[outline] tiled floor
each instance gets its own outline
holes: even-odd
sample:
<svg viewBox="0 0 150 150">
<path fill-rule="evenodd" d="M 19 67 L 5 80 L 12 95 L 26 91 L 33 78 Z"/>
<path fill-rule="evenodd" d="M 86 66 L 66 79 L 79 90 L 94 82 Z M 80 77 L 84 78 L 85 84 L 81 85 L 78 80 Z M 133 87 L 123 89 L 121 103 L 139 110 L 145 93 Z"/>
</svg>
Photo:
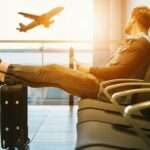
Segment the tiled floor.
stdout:
<svg viewBox="0 0 150 150">
<path fill-rule="evenodd" d="M 72 109 L 68 106 L 29 106 L 29 135 L 31 142 L 29 146 L 30 146 L 30 150 L 74 150 L 76 138 L 76 122 L 77 108 L 75 105 Z"/>
</svg>

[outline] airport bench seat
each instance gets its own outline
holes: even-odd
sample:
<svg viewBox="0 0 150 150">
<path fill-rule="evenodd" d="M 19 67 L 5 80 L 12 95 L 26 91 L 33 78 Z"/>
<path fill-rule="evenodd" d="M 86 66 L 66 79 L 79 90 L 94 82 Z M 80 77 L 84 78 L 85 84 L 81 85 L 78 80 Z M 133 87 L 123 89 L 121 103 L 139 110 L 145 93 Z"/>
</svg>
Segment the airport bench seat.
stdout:
<svg viewBox="0 0 150 150">
<path fill-rule="evenodd" d="M 79 102 L 78 116 L 77 133 L 77 139 L 76 150 L 112 150 L 116 149 L 117 150 L 130 149 L 145 150 L 149 149 L 150 145 L 150 117 L 145 117 L 141 111 L 142 110 L 150 108 L 150 103 L 147 95 L 143 98 L 144 94 L 150 93 L 150 83 L 146 83 L 143 81 L 134 80 L 130 81 L 122 79 L 120 80 L 116 80 L 108 82 L 104 82 L 105 87 L 101 87 L 106 97 L 107 101 L 102 101 L 94 99 L 84 99 Z M 137 99 L 142 97 L 142 102 L 136 103 L 138 102 L 132 102 L 135 98 Z M 140 93 L 143 95 L 136 96 Z M 128 103 L 122 101 L 126 101 L 127 99 Z M 121 87 L 125 87 L 124 89 Z M 110 99 L 110 101 L 107 100 Z"/>
</svg>

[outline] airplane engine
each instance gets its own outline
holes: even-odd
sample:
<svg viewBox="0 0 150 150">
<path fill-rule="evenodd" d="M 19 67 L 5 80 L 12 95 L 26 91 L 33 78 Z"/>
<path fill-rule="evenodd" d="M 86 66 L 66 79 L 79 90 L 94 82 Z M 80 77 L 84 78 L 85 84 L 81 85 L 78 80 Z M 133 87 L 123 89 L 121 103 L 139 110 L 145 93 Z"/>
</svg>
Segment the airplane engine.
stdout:
<svg viewBox="0 0 150 150">
<path fill-rule="evenodd" d="M 44 23 L 44 27 L 48 28 L 50 25 L 54 23 L 54 20 L 51 20 L 51 21 Z"/>
<path fill-rule="evenodd" d="M 48 28 L 50 25 L 49 23 L 45 24 L 44 23 L 44 27 Z"/>
</svg>

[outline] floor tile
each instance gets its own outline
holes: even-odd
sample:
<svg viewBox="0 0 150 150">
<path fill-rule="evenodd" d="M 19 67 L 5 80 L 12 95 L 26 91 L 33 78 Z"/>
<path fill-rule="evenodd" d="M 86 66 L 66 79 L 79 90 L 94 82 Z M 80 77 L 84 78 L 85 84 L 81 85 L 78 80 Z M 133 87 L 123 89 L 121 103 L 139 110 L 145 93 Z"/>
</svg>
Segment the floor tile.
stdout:
<svg viewBox="0 0 150 150">
<path fill-rule="evenodd" d="M 76 121 L 77 107 L 70 108 L 69 106 L 39 106 L 33 105 L 28 107 L 28 119 L 29 133 L 29 137 L 31 141 L 32 142 L 28 145 L 30 146 L 30 150 L 74 150 L 76 139 Z"/>
</svg>

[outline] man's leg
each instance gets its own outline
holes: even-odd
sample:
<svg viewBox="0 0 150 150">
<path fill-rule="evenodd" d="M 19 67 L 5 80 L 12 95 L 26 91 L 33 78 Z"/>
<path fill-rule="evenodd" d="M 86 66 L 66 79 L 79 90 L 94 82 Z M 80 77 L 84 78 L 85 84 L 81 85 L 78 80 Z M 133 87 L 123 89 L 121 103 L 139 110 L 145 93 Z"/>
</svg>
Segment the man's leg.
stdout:
<svg viewBox="0 0 150 150">
<path fill-rule="evenodd" d="M 60 65 L 50 64 L 52 65 L 38 66 L 16 65 L 10 65 L 8 68 L 6 78 L 5 78 L 7 83 L 8 76 L 10 76 L 15 80 L 17 81 L 33 87 L 46 87 L 44 86 L 51 87 L 57 87 L 63 89 L 68 92 L 72 94 L 72 95 L 76 95 L 83 98 L 87 97 L 92 98 L 96 98 L 99 86 L 99 83 L 96 77 L 91 74 L 76 70 L 73 70 L 66 67 L 64 67 Z"/>
</svg>

